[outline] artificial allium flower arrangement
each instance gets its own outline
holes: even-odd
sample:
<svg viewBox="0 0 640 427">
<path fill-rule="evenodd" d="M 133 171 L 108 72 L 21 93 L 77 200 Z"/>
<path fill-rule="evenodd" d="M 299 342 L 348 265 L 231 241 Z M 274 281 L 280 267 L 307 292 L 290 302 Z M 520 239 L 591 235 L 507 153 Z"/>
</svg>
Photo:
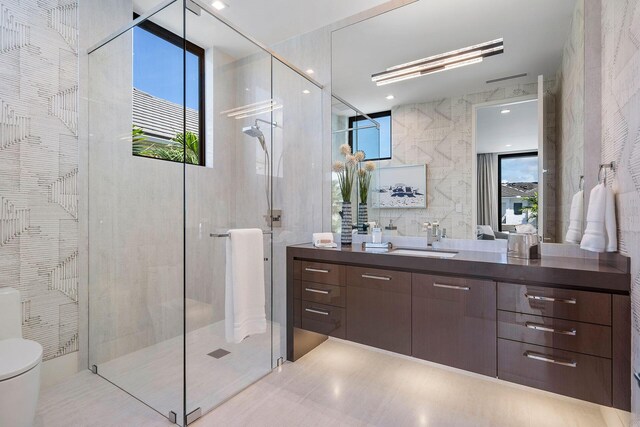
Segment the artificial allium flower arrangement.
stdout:
<svg viewBox="0 0 640 427">
<path fill-rule="evenodd" d="M 345 157 L 345 161 L 336 161 L 333 165 L 333 171 L 337 174 L 343 202 L 350 203 L 354 180 L 357 174 L 360 196 L 360 201 L 366 204 L 371 178 L 371 174 L 375 169 L 375 164 L 370 161 L 365 163 L 364 168 L 358 168 L 359 163 L 365 160 L 365 154 L 362 150 L 352 154 L 351 147 L 347 144 L 340 145 L 340 153 Z"/>
<path fill-rule="evenodd" d="M 333 171 L 337 174 L 343 202 L 348 203 L 350 202 L 354 180 L 357 170 L 358 161 L 355 155 L 351 154 L 351 147 L 347 144 L 340 145 L 340 153 L 345 157 L 345 161 L 336 161 L 333 165 Z M 363 152 L 361 156 L 365 156 Z"/>
<path fill-rule="evenodd" d="M 362 168 L 358 169 L 358 173 L 359 195 L 361 204 L 367 204 L 368 197 L 372 174 L 376 167 L 374 161 L 367 161 Z"/>
</svg>

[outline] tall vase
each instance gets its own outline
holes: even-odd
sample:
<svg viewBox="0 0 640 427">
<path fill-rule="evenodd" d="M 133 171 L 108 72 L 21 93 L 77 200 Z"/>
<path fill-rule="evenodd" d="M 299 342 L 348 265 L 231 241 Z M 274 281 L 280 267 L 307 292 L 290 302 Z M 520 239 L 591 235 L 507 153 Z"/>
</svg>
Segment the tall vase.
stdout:
<svg viewBox="0 0 640 427">
<path fill-rule="evenodd" d="M 367 234 L 368 230 L 367 231 L 368 225 L 368 216 L 367 203 L 359 203 L 358 207 L 358 211 L 357 224 L 358 234 Z"/>
<path fill-rule="evenodd" d="M 341 245 L 351 245 L 352 241 L 352 217 L 351 202 L 343 202 L 342 207 L 342 213 L 341 236 Z"/>
</svg>

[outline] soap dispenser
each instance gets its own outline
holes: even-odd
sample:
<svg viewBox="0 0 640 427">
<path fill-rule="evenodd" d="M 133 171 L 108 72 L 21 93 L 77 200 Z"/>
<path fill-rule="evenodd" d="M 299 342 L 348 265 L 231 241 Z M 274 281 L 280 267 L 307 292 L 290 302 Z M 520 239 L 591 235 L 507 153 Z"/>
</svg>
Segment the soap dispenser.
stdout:
<svg viewBox="0 0 640 427">
<path fill-rule="evenodd" d="M 381 243 L 382 241 L 382 232 L 380 228 L 379 224 L 376 223 L 376 224 L 372 230 L 372 243 L 377 244 Z"/>
</svg>

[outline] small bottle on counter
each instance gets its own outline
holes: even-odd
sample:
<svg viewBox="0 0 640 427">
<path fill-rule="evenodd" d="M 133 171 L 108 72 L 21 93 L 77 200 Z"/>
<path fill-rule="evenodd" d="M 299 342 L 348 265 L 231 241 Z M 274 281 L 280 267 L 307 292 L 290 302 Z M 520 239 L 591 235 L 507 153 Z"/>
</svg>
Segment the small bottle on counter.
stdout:
<svg viewBox="0 0 640 427">
<path fill-rule="evenodd" d="M 393 237 L 398 235 L 398 227 L 393 224 L 393 220 L 391 218 L 388 225 L 384 228 L 384 236 L 387 237 Z"/>
</svg>

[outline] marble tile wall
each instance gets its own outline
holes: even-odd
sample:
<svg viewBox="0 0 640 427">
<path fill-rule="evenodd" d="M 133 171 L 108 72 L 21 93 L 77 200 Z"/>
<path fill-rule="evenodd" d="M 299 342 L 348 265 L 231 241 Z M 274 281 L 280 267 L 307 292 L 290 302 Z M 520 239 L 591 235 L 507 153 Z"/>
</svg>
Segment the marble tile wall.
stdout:
<svg viewBox="0 0 640 427">
<path fill-rule="evenodd" d="M 585 45 L 584 0 L 578 0 L 574 12 L 569 37 L 564 47 L 562 65 L 556 76 L 557 86 L 557 150 L 557 165 L 556 169 L 557 183 L 557 230 L 558 242 L 563 241 L 568 229 L 570 208 L 572 197 L 578 191 L 580 176 L 584 176 L 584 147 L 585 105 L 584 101 L 585 81 Z"/>
<path fill-rule="evenodd" d="M 632 307 L 632 369 L 636 372 L 640 371 L 640 42 L 640 0 L 635 0 L 602 1 L 602 127 L 603 135 L 601 157 L 602 162 L 616 161 L 618 167 L 616 171 L 608 174 L 608 182 L 613 188 L 616 194 L 619 246 L 620 252 L 631 257 L 632 287 L 631 291 Z M 640 389 L 635 381 L 632 381 L 632 408 L 634 420 L 631 424 L 636 426 L 640 421 Z"/>
<path fill-rule="evenodd" d="M 79 274 L 78 251 L 78 39 L 77 0 L 0 0 L 0 287 L 9 286 L 17 288 L 21 292 L 23 313 L 23 336 L 43 344 L 45 361 L 78 350 L 78 286 Z"/>
</svg>

